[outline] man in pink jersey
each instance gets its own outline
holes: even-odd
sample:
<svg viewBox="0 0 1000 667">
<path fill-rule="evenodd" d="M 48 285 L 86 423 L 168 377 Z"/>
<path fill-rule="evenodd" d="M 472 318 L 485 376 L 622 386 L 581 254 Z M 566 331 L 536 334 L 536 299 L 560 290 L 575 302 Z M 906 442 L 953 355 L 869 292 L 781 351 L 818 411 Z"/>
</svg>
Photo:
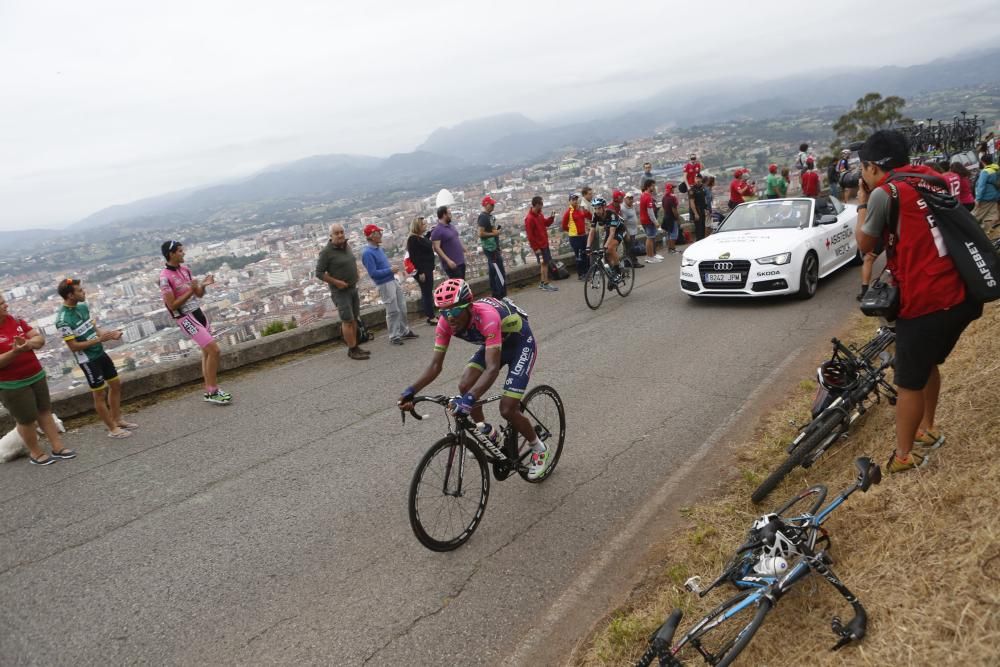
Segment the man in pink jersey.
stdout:
<svg viewBox="0 0 1000 667">
<path fill-rule="evenodd" d="M 224 406 L 231 402 L 232 396 L 217 385 L 220 349 L 212 334 L 206 317 L 200 307 L 200 298 L 204 296 L 205 288 L 214 283 L 214 276 L 209 273 L 202 282 L 194 279 L 189 269 L 184 265 L 184 246 L 178 241 L 165 241 L 160 248 L 166 261 L 166 267 L 161 271 L 159 283 L 165 306 L 184 334 L 200 346 L 202 350 L 202 367 L 205 384 L 204 401 Z"/>
</svg>

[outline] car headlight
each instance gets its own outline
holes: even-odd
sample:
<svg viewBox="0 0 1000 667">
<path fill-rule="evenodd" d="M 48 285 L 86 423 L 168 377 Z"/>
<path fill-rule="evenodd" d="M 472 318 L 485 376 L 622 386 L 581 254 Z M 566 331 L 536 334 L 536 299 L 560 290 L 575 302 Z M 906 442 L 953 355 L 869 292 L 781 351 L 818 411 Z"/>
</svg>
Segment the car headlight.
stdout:
<svg viewBox="0 0 1000 667">
<path fill-rule="evenodd" d="M 689 258 L 684 254 L 681 259 L 681 266 L 684 267 L 694 266 L 696 263 L 695 259 Z"/>
<path fill-rule="evenodd" d="M 757 264 L 766 264 L 781 265 L 788 264 L 791 259 L 791 252 L 781 253 L 756 259 Z"/>
</svg>

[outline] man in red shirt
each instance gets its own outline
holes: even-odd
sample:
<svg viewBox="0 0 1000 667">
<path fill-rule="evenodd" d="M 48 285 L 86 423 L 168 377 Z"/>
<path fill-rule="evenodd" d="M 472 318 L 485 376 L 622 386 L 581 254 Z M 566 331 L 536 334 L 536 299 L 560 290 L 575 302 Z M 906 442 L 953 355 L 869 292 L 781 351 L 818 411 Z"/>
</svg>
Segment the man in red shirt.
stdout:
<svg viewBox="0 0 1000 667">
<path fill-rule="evenodd" d="M 728 204 L 730 209 L 734 208 L 745 201 L 745 197 L 753 194 L 753 187 L 743 177 L 747 172 L 743 169 L 736 169 L 733 175 L 733 179 L 730 184 L 729 191 L 729 200 Z"/>
<path fill-rule="evenodd" d="M 801 176 L 802 194 L 806 197 L 818 197 L 820 190 L 820 177 L 819 173 L 815 168 L 815 164 L 813 159 L 809 158 L 806 162 L 806 169 Z"/>
<path fill-rule="evenodd" d="M 646 179 L 643 184 L 643 188 L 639 203 L 639 220 L 644 230 L 646 237 L 646 263 L 657 263 L 663 261 L 663 257 L 655 252 L 655 240 L 657 232 L 657 217 L 655 201 L 655 179 Z"/>
<path fill-rule="evenodd" d="M 51 401 L 45 372 L 34 352 L 45 345 L 45 337 L 24 321 L 10 315 L 4 297 L 0 293 L 0 402 L 16 423 L 16 430 L 27 447 L 31 464 L 44 466 L 54 464 L 58 459 L 75 459 L 76 453 L 63 445 L 58 428 L 51 411 Z M 52 455 L 45 454 L 38 444 L 37 429 L 40 425 L 52 448 Z"/>
<path fill-rule="evenodd" d="M 695 184 L 695 178 L 701 173 L 702 165 L 697 159 L 697 155 L 693 153 L 689 155 L 689 162 L 685 164 L 683 168 L 689 191 Z"/>
<path fill-rule="evenodd" d="M 552 262 L 547 228 L 553 224 L 555 218 L 554 214 L 547 217 L 542 213 L 543 201 L 542 196 L 534 196 L 531 201 L 531 206 L 524 221 L 528 242 L 535 255 L 540 267 L 540 281 L 539 288 L 544 291 L 558 291 L 558 287 L 550 285 L 548 268 Z"/>
<path fill-rule="evenodd" d="M 885 469 L 891 474 L 924 466 L 928 452 L 943 445 L 944 437 L 935 425 L 935 414 L 941 387 L 941 376 L 938 366 L 945 361 L 967 326 L 982 314 L 982 303 L 966 299 L 965 284 L 947 251 L 933 218 L 910 179 L 887 182 L 895 169 L 932 176 L 946 193 L 946 185 L 934 171 L 924 166 L 909 166 L 908 140 L 899 132 L 882 130 L 871 135 L 859 151 L 862 162 L 856 234 L 859 251 L 869 254 L 881 240 L 886 247 L 887 265 L 899 289 L 899 314 L 896 324 L 896 350 L 894 381 L 898 388 L 896 411 L 896 447 Z"/>
</svg>

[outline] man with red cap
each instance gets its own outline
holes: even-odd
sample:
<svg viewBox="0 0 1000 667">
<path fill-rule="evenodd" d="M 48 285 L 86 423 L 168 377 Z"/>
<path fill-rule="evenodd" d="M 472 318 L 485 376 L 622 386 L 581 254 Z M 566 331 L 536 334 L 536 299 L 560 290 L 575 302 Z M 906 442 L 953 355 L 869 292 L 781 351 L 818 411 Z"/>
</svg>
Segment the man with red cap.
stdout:
<svg viewBox="0 0 1000 667">
<path fill-rule="evenodd" d="M 365 225 L 364 233 L 368 243 L 362 254 L 362 262 L 379 292 L 386 314 L 386 321 L 391 343 L 402 346 L 404 339 L 415 339 L 419 336 L 409 328 L 407 321 L 407 312 L 405 295 L 400 284 L 396 279 L 395 272 L 381 246 L 383 230 L 375 224 Z"/>
<path fill-rule="evenodd" d="M 748 172 L 740 167 L 733 172 L 733 179 L 730 184 L 729 205 L 730 209 L 734 208 L 745 201 L 745 197 L 752 195 L 754 191 L 752 186 L 742 177 Z"/>
<path fill-rule="evenodd" d="M 494 216 L 493 211 L 497 202 L 491 196 L 487 195 L 480 201 L 483 209 L 478 218 L 478 233 L 483 252 L 487 260 L 487 266 L 490 286 L 493 297 L 499 299 L 506 297 L 506 275 L 499 243 L 500 232 Z"/>
<path fill-rule="evenodd" d="M 769 173 L 766 180 L 766 186 L 765 199 L 776 199 L 785 197 L 787 190 L 787 184 L 784 179 L 778 171 L 778 166 L 772 163 L 769 167 Z"/>
</svg>

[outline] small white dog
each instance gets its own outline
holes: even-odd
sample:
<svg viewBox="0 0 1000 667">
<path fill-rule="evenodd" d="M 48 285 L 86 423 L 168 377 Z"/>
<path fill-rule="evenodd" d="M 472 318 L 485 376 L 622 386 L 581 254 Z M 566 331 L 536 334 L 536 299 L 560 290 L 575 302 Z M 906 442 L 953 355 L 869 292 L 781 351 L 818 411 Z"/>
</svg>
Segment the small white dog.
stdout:
<svg viewBox="0 0 1000 667">
<path fill-rule="evenodd" d="M 27 449 L 23 440 L 15 428 L 0 439 L 0 462 L 6 462 L 27 455 Z M 54 420 L 60 433 L 65 433 L 66 430 L 62 421 L 58 416 L 53 415 Z M 42 434 L 40 427 L 37 431 Z"/>
</svg>

